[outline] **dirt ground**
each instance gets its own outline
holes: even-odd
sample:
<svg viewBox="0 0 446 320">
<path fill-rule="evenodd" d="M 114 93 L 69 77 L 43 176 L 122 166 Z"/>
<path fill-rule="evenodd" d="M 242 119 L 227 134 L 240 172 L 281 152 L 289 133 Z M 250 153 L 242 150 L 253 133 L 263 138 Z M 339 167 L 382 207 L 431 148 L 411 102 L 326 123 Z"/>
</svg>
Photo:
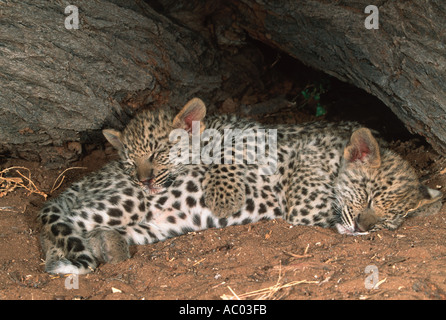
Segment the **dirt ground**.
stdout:
<svg viewBox="0 0 446 320">
<path fill-rule="evenodd" d="M 214 229 L 189 234 L 151 245 L 132 247 L 133 258 L 116 265 L 103 265 L 91 274 L 74 278 L 46 274 L 43 270 L 43 261 L 38 239 L 39 228 L 35 219 L 44 197 L 20 188 L 0 198 L 0 299 L 235 299 L 239 298 L 298 299 L 446 299 L 446 204 L 437 215 L 409 219 L 398 231 L 382 231 L 359 237 L 340 235 L 333 230 L 301 226 L 290 226 L 282 220 L 265 221 L 248 225 Z M 420 173 L 421 179 L 432 188 L 446 189 L 446 160 L 416 140 L 392 143 L 392 147 L 409 160 Z M 95 170 L 115 155 L 101 150 L 95 150 L 81 161 L 70 166 L 85 167 L 89 169 L 73 169 L 64 173 L 65 179 L 60 187 L 49 196 L 55 196 L 68 185 L 90 171 Z M 32 180 L 39 189 L 48 193 L 61 170 L 49 170 L 36 163 L 11 159 L 2 164 L 2 168 L 22 165 L 30 170 Z M 365 282 L 379 284 L 373 289 L 367 289 Z M 376 273 L 366 273 L 366 267 L 374 269 Z M 21 169 L 22 174 L 28 175 L 27 170 Z"/>
</svg>

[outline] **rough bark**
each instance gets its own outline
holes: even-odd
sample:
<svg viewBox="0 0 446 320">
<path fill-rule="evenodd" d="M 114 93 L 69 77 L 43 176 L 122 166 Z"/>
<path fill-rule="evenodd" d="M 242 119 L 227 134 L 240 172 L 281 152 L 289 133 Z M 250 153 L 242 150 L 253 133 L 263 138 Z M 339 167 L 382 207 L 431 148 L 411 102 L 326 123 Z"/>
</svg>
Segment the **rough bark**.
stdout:
<svg viewBox="0 0 446 320">
<path fill-rule="evenodd" d="M 446 156 L 446 6 L 443 0 L 395 1 L 374 1 L 379 10 L 379 29 L 365 29 L 364 22 L 368 15 L 363 11 L 371 2 L 367 0 L 343 1 L 310 0 L 304 1 L 292 1 L 234 0 L 230 2 L 233 9 L 235 29 L 243 29 L 252 37 L 270 46 L 280 49 L 308 65 L 355 85 L 378 97 L 402 120 L 411 132 L 421 134 L 439 152 Z"/>
<path fill-rule="evenodd" d="M 289 54 L 308 65 L 362 88 L 381 99 L 406 125 L 412 132 L 421 134 L 441 153 L 446 155 L 446 26 L 446 7 L 441 0 L 395 1 L 379 1 L 379 30 L 369 30 L 364 27 L 364 8 L 371 3 L 367 0 L 343 1 L 309 0 L 299 1 L 225 0 L 221 1 L 187 0 L 127 1 L 123 0 L 75 1 L 71 3 L 61 1 L 26 0 L 1 2 L 0 8 L 0 154 L 7 150 L 22 157 L 53 161 L 56 157 L 68 158 L 80 150 L 78 142 L 97 140 L 103 127 L 122 127 L 137 108 L 153 104 L 179 106 L 195 94 L 209 101 L 223 101 L 231 95 L 247 88 L 249 79 L 256 81 L 260 67 L 252 56 L 240 54 L 236 57 L 233 52 L 242 52 L 246 35 Z M 75 4 L 80 10 L 80 30 L 66 30 L 64 9 L 69 4 Z M 219 52 L 212 46 L 213 42 L 226 50 Z M 68 148 L 51 148 L 64 145 Z"/>
<path fill-rule="evenodd" d="M 139 107 L 152 104 L 180 105 L 188 98 L 196 94 L 205 96 L 221 85 L 221 77 L 214 51 L 204 39 L 196 33 L 178 25 L 157 13 L 142 1 L 75 1 L 68 3 L 63 1 L 27 0 L 1 2 L 0 7 L 0 89 L 0 153 L 8 151 L 20 156 L 33 159 L 57 157 L 73 157 L 73 151 L 79 151 L 75 144 L 74 150 L 59 149 L 60 154 L 46 146 L 61 146 L 71 141 L 86 141 L 97 138 L 104 126 L 119 128 L 128 121 L 129 116 Z M 79 9 L 79 29 L 66 30 L 64 23 L 66 16 L 63 9 L 70 4 L 75 4 Z"/>
</svg>

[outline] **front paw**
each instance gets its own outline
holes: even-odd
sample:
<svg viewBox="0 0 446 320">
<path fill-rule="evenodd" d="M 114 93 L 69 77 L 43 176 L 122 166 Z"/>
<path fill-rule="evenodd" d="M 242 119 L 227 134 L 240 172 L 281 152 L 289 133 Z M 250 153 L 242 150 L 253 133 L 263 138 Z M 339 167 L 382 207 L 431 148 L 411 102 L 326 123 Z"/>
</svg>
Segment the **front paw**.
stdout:
<svg viewBox="0 0 446 320">
<path fill-rule="evenodd" d="M 124 260 L 130 258 L 130 254 L 129 247 L 125 238 L 121 235 L 115 230 L 111 229 L 104 229 L 98 228 L 89 232 L 88 237 L 90 246 L 94 254 L 100 262 L 112 263 L 117 263 Z"/>
<path fill-rule="evenodd" d="M 237 212 L 241 209 L 245 202 L 245 196 L 244 187 L 243 190 L 239 190 L 232 194 L 228 194 L 223 191 L 219 191 L 214 189 L 206 190 L 205 197 L 205 204 L 217 218 L 226 218 Z"/>
</svg>

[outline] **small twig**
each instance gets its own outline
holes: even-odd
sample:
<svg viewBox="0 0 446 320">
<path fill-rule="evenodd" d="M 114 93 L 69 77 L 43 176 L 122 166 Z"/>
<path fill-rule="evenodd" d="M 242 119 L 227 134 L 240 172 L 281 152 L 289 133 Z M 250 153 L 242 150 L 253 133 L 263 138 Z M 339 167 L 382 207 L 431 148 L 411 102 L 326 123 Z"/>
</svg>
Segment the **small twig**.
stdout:
<svg viewBox="0 0 446 320">
<path fill-rule="evenodd" d="M 53 186 L 50 192 L 49 193 L 51 194 L 61 186 L 65 178 L 65 176 L 63 176 L 63 174 L 69 170 L 76 169 L 88 169 L 85 167 L 71 167 L 66 169 L 61 173 L 59 175 L 56 179 L 53 184 Z M 60 182 L 59 182 L 56 187 L 57 180 L 58 181 L 61 177 L 62 176 L 62 178 Z"/>
<path fill-rule="evenodd" d="M 193 266 L 195 266 L 199 264 L 205 260 L 207 259 L 205 258 L 202 259 L 194 263 Z"/>
<path fill-rule="evenodd" d="M 299 255 L 284 251 L 282 252 L 285 254 L 291 256 L 295 258 L 303 258 L 312 257 L 312 255 L 307 254 Z"/>
<path fill-rule="evenodd" d="M 212 289 L 214 289 L 220 286 L 225 284 L 227 282 L 224 281 L 212 287 Z"/>
<path fill-rule="evenodd" d="M 312 255 L 307 254 L 309 248 L 309 244 L 308 243 L 304 251 L 303 255 L 299 255 L 295 254 L 285 251 L 282 252 L 284 253 L 295 258 L 303 258 L 312 257 Z"/>
<path fill-rule="evenodd" d="M 224 295 L 220 297 L 225 300 L 233 300 L 234 298 L 238 300 L 250 298 L 255 297 L 259 300 L 264 300 L 273 298 L 276 293 L 282 289 L 290 287 L 301 284 L 318 284 L 320 281 L 309 281 L 305 280 L 293 281 L 285 284 L 281 284 L 282 276 L 281 267 L 281 263 L 279 266 L 279 275 L 276 284 L 272 286 L 243 294 L 237 295 L 228 285 L 228 289 L 232 292 L 233 296 Z"/>
<path fill-rule="evenodd" d="M 47 194 L 39 190 L 32 180 L 28 177 L 24 176 L 20 171 L 16 170 L 17 173 L 21 176 L 28 181 L 29 185 L 31 185 L 32 188 L 28 187 L 23 184 L 21 185 L 31 193 L 36 193 L 42 195 L 45 199 L 47 198 Z"/>
<path fill-rule="evenodd" d="M 4 196 L 18 187 L 24 188 L 31 193 L 35 193 L 39 194 L 46 199 L 48 195 L 39 190 L 31 179 L 31 173 L 29 168 L 18 166 L 13 166 L 15 167 L 10 167 L 0 171 L 0 178 L 2 190 L 0 190 L 0 197 Z M 12 177 L 10 178 L 1 176 L 12 169 L 16 170 L 17 174 L 19 174 L 22 178 L 16 177 Z M 18 169 L 23 169 L 28 171 L 28 177 L 21 173 Z M 25 184 L 23 179 L 25 179 L 28 183 L 28 185 Z"/>
<path fill-rule="evenodd" d="M 236 299 L 239 300 L 241 300 L 238 296 L 232 289 L 229 285 L 228 288 Z"/>
<path fill-rule="evenodd" d="M 304 252 L 304 255 L 306 255 L 308 251 L 309 247 L 309 243 L 308 243 L 306 248 Z"/>
</svg>

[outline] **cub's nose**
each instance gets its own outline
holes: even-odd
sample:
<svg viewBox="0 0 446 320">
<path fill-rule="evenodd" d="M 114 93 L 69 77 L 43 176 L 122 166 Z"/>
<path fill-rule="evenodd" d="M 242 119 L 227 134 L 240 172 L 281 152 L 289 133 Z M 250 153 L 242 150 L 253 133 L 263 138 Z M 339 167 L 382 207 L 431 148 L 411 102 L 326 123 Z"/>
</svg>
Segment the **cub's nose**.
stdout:
<svg viewBox="0 0 446 320">
<path fill-rule="evenodd" d="M 373 228 L 374 226 L 378 221 L 379 220 L 375 213 L 372 209 L 366 209 L 359 214 L 355 220 L 355 227 L 356 231 L 363 232 L 367 231 Z"/>
<path fill-rule="evenodd" d="M 148 168 L 150 167 L 145 166 L 145 162 L 144 165 L 140 164 L 136 166 L 136 172 L 138 180 L 142 183 L 146 182 L 144 181 L 154 180 L 156 175 L 156 174 L 153 168 Z"/>
<path fill-rule="evenodd" d="M 139 181 L 144 185 L 147 186 L 152 186 L 155 182 L 155 178 L 153 177 L 152 177 L 145 179 Z"/>
</svg>

